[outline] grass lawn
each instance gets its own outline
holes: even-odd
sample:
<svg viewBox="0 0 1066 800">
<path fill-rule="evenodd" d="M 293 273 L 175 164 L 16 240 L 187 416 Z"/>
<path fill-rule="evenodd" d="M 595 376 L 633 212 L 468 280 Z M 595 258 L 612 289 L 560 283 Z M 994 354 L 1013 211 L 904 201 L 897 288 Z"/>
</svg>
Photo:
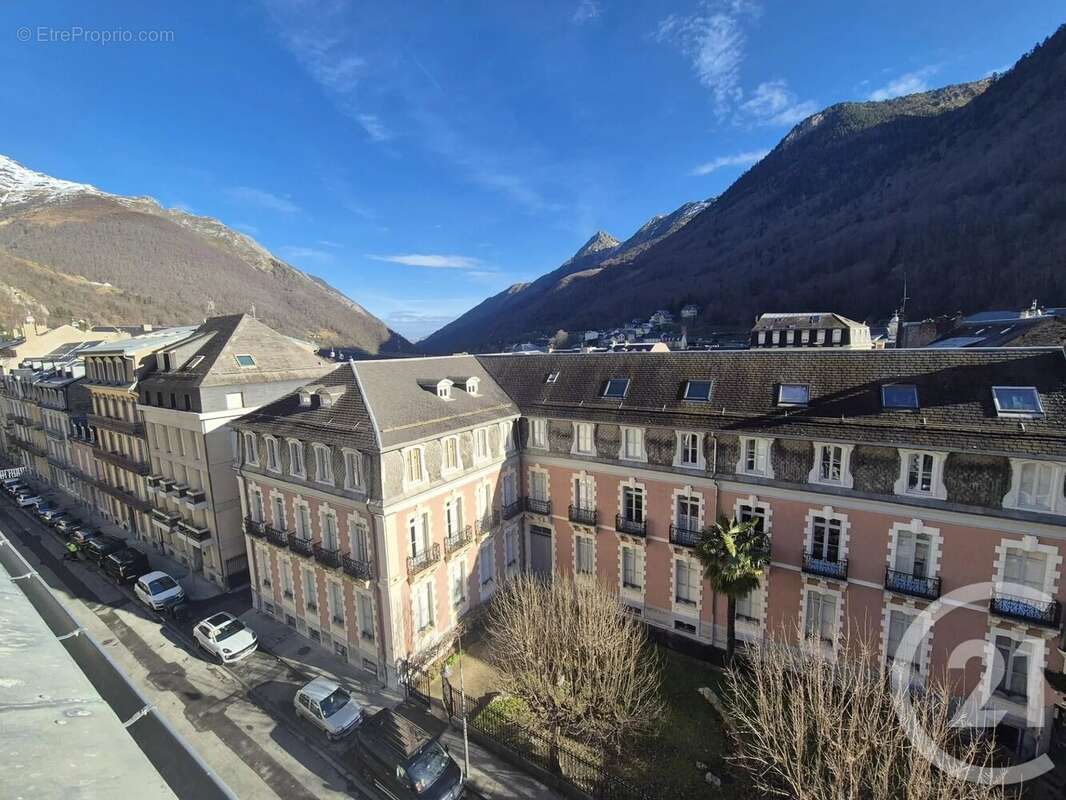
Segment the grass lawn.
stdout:
<svg viewBox="0 0 1066 800">
<path fill-rule="evenodd" d="M 724 785 L 720 791 L 704 781 L 704 770 L 697 769 L 696 763 L 701 762 L 719 777 L 726 777 L 734 772 L 724 760 L 727 744 L 720 721 L 713 709 L 697 692 L 698 687 L 708 686 L 722 697 L 723 675 L 708 663 L 656 645 L 662 661 L 662 687 L 665 710 L 664 719 L 656 735 L 645 737 L 628 748 L 623 763 L 617 767 L 619 777 L 641 783 L 650 783 L 658 787 L 664 796 L 682 800 L 707 798 L 737 800 L 747 796 L 741 788 Z M 475 697 L 491 691 L 507 692 L 502 678 L 487 661 L 485 647 L 481 640 L 470 644 L 463 656 L 463 670 L 468 697 Z M 517 701 L 497 700 L 492 707 L 502 712 L 521 716 Z M 453 685 L 458 685 L 457 666 L 453 661 Z"/>
</svg>

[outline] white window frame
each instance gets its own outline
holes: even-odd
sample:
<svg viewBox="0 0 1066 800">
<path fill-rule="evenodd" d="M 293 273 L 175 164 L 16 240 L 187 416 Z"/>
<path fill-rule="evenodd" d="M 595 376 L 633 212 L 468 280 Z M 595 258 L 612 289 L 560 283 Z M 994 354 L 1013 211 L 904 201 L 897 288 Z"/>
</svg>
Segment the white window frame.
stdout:
<svg viewBox="0 0 1066 800">
<path fill-rule="evenodd" d="M 855 445 L 836 442 L 814 442 L 815 454 L 814 465 L 808 477 L 809 483 L 853 489 L 854 481 L 851 470 L 851 456 Z M 822 467 L 826 448 L 840 448 L 840 480 L 822 479 Z"/>
<path fill-rule="evenodd" d="M 412 594 L 412 623 L 416 636 L 423 636 L 434 628 L 436 612 L 435 605 L 435 582 L 431 578 L 415 585 Z"/>
<path fill-rule="evenodd" d="M 468 603 L 468 583 L 469 577 L 466 570 L 465 556 L 461 556 L 450 561 L 448 565 L 448 583 L 449 599 L 453 609 L 459 610 L 465 609 Z M 455 591 L 457 584 L 460 590 L 457 596 Z"/>
<path fill-rule="evenodd" d="M 596 456 L 595 427 L 595 423 L 585 422 L 573 422 L 573 437 L 571 453 L 575 455 Z M 589 449 L 582 449 L 582 431 L 588 434 Z"/>
<path fill-rule="evenodd" d="M 939 576 L 942 541 L 942 537 L 939 529 L 926 526 L 920 519 L 913 519 L 909 522 L 898 522 L 893 525 L 890 531 L 888 554 L 886 564 L 889 569 L 897 572 L 914 575 L 914 558 L 912 554 L 911 571 L 898 569 L 903 565 L 898 563 L 900 552 L 900 540 L 902 535 L 910 535 L 914 537 L 917 551 L 918 537 L 925 536 L 928 542 L 928 551 L 926 567 L 926 575 L 920 576 L 930 580 Z"/>
<path fill-rule="evenodd" d="M 772 461 L 772 446 L 775 439 L 764 437 L 741 436 L 738 458 L 736 469 L 737 474 L 747 475 L 772 479 L 774 475 Z M 752 469 L 748 466 L 749 447 L 754 447 L 756 451 L 756 468 Z M 759 448 L 762 448 L 763 470 L 757 469 L 759 458 Z"/>
<path fill-rule="evenodd" d="M 291 476 L 302 478 L 306 478 L 306 467 L 303 442 L 297 439 L 291 438 L 286 440 L 289 451 L 290 465 L 289 471 Z"/>
<path fill-rule="evenodd" d="M 594 535 L 579 533 L 575 533 L 573 539 L 573 573 L 577 579 L 595 579 L 597 567 L 596 566 L 596 541 Z M 579 542 L 584 543 L 589 548 L 590 554 L 590 562 L 588 571 L 579 569 L 580 565 L 579 552 Z"/>
<path fill-rule="evenodd" d="M 530 428 L 529 445 L 531 448 L 542 449 L 548 449 L 548 420 L 544 418 L 529 418 L 529 424 Z"/>
<path fill-rule="evenodd" d="M 826 536 L 828 537 L 829 527 L 829 521 L 835 520 L 839 522 L 837 562 L 841 562 L 848 559 L 850 523 L 847 515 L 835 510 L 830 506 L 826 506 L 820 509 L 811 508 L 806 515 L 806 520 L 804 544 L 804 552 L 809 553 L 814 557 L 822 559 L 823 555 L 816 555 L 813 550 L 814 542 L 814 531 L 816 518 L 822 518 L 826 520 Z M 826 538 L 824 543 L 828 548 L 828 538 Z"/>
<path fill-rule="evenodd" d="M 705 457 L 703 450 L 703 435 L 700 431 L 684 430 L 675 431 L 675 445 L 674 466 L 681 469 L 702 471 L 706 469 Z M 695 446 L 696 462 L 685 461 L 684 457 L 686 450 L 686 440 L 690 437 L 695 437 L 696 442 Z"/>
<path fill-rule="evenodd" d="M 882 660 L 886 667 L 891 667 L 894 661 L 894 655 L 890 655 L 891 644 L 892 616 L 895 612 L 912 618 L 910 625 L 921 627 L 921 622 L 918 618 L 922 611 L 909 601 L 907 603 L 889 602 L 885 604 L 882 623 Z M 912 684 L 920 684 L 924 682 L 929 660 L 929 651 L 931 643 L 932 631 L 928 631 L 914 646 L 915 660 L 911 662 L 911 673 L 909 677 Z M 897 648 L 909 639 L 905 632 L 896 644 Z"/>
<path fill-rule="evenodd" d="M 646 584 L 646 574 L 645 553 L 643 547 L 632 543 L 622 543 L 619 548 L 619 589 L 622 595 L 643 598 Z M 637 584 L 628 584 L 626 580 L 626 553 L 632 554 L 633 571 Z"/>
<path fill-rule="evenodd" d="M 829 649 L 835 654 L 839 645 L 844 613 L 842 592 L 820 585 L 805 582 L 801 598 L 800 617 L 802 635 L 809 641 L 807 634 L 808 622 L 808 596 L 814 594 L 823 597 L 828 596 L 833 598 L 835 604 L 831 635 L 828 641 L 825 637 L 822 622 L 821 605 L 819 609 L 819 634 L 818 643 L 821 647 Z"/>
<path fill-rule="evenodd" d="M 264 435 L 264 440 L 266 447 L 267 458 L 266 461 L 266 470 L 280 474 L 282 470 L 282 464 L 279 440 L 275 437 L 270 435 Z"/>
<path fill-rule="evenodd" d="M 250 431 L 244 432 L 245 458 L 245 463 L 255 466 L 259 466 L 258 442 L 255 433 Z"/>
<path fill-rule="evenodd" d="M 325 445 L 320 443 L 312 443 L 312 451 L 314 456 L 315 468 L 315 481 L 327 485 L 335 485 L 333 474 L 332 455 L 332 449 Z"/>
<path fill-rule="evenodd" d="M 460 444 L 460 440 L 458 435 L 445 436 L 441 441 L 441 466 L 443 475 L 453 475 L 462 471 L 462 453 Z M 448 466 L 448 449 L 450 445 L 454 446 L 455 460 L 455 465 Z"/>
<path fill-rule="evenodd" d="M 342 630 L 346 628 L 347 621 L 346 612 L 344 587 L 341 582 L 327 578 L 326 583 L 326 596 L 330 619 L 329 620 L 330 626 L 339 626 Z M 334 594 L 334 590 L 339 590 L 340 594 L 340 598 L 339 609 Z"/>
<path fill-rule="evenodd" d="M 361 455 L 358 451 L 347 448 L 343 448 L 342 453 L 345 472 L 345 488 L 351 490 L 361 490 L 363 487 L 363 464 Z"/>
<path fill-rule="evenodd" d="M 620 441 L 619 460 L 638 462 L 647 462 L 647 455 L 645 443 L 645 429 L 631 426 L 620 426 Z M 634 449 L 629 449 L 632 443 Z"/>
<path fill-rule="evenodd" d="M 372 596 L 362 592 L 355 592 L 354 603 L 359 631 L 360 640 L 375 641 L 375 614 Z M 367 610 L 364 616 L 364 608 Z"/>
<path fill-rule="evenodd" d="M 1066 481 L 1066 464 L 1061 463 L 1029 459 L 1015 459 L 1010 459 L 1012 475 L 1011 486 L 1003 501 L 1003 508 L 1041 513 L 1061 515 L 1066 514 L 1066 496 L 1064 496 L 1064 481 Z M 1044 506 L 1023 502 L 1023 473 L 1029 467 L 1036 469 L 1050 469 L 1049 506 Z"/>
<path fill-rule="evenodd" d="M 899 449 L 900 471 L 893 490 L 897 496 L 907 496 L 943 500 L 947 500 L 947 491 L 943 479 L 947 453 L 923 450 Z M 932 463 L 930 479 L 930 489 L 926 491 L 909 487 L 910 471 L 910 463 L 913 458 L 923 459 L 932 458 Z"/>
<path fill-rule="evenodd" d="M 1038 419 L 1045 417 L 1045 409 L 1039 391 L 1034 386 L 993 386 L 991 390 L 995 409 L 999 418 Z M 999 399 L 996 393 L 1000 389 L 1007 390 L 1031 390 L 1035 397 L 1037 409 L 1033 411 L 1003 410 L 1000 405 Z"/>
<path fill-rule="evenodd" d="M 489 429 L 486 427 L 477 428 L 473 431 L 474 449 L 474 457 L 475 463 L 483 463 L 491 460 L 491 442 L 489 434 Z"/>
<path fill-rule="evenodd" d="M 436 388 L 437 397 L 448 402 L 452 400 L 451 391 L 453 384 L 453 382 L 447 379 L 443 379 L 437 383 Z"/>
<path fill-rule="evenodd" d="M 1043 671 L 1046 664 L 1047 644 L 1042 637 L 1028 636 L 1018 628 L 995 625 L 986 634 L 985 660 L 982 678 L 983 697 L 996 703 L 1005 703 L 1017 709 L 1016 714 L 1025 717 L 1031 727 L 1040 727 L 1044 724 Z M 1020 654 L 1026 656 L 1026 695 L 1000 693 L 999 682 L 993 686 L 994 670 L 997 654 L 997 641 L 999 637 L 1009 638 L 1016 645 L 1012 652 L 1012 658 Z M 1011 674 L 1011 664 L 1006 664 L 1000 679 Z"/>
<path fill-rule="evenodd" d="M 427 467 L 425 460 L 425 445 L 416 445 L 401 449 L 403 474 L 402 479 L 402 485 L 405 491 L 411 488 L 425 484 L 428 480 Z M 410 460 L 417 451 L 420 470 L 420 475 L 416 477 L 412 475 Z"/>
<path fill-rule="evenodd" d="M 505 568 L 509 576 L 520 568 L 521 552 L 519 537 L 520 537 L 520 530 L 516 527 L 508 527 L 504 532 Z"/>
<path fill-rule="evenodd" d="M 491 537 L 481 545 L 479 549 L 478 562 L 478 579 L 482 594 L 491 592 L 496 583 L 496 567 L 495 540 Z M 489 572 L 486 578 L 485 564 L 489 565 Z"/>
<path fill-rule="evenodd" d="M 671 559 L 671 584 L 670 588 L 672 609 L 674 613 L 691 619 L 685 621 L 698 620 L 700 616 L 703 587 L 703 574 L 701 565 L 697 560 L 673 552 Z M 686 599 L 680 599 L 680 585 L 678 567 L 678 563 L 684 563 L 687 570 L 693 570 L 696 577 L 694 586 L 695 598 L 690 600 Z"/>
</svg>

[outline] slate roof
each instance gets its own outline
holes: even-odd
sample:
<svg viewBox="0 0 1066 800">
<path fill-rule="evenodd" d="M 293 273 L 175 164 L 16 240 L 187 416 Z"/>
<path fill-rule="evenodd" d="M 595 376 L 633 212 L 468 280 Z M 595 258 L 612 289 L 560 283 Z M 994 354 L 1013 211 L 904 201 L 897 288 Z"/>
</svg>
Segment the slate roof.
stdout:
<svg viewBox="0 0 1066 800">
<path fill-rule="evenodd" d="M 1066 318 L 1048 316 L 992 321 L 973 321 L 967 319 L 939 339 L 929 344 L 930 348 L 971 347 L 1018 347 L 1061 346 L 1066 345 Z"/>
<path fill-rule="evenodd" d="M 155 350 L 185 339 L 196 331 L 196 326 L 179 326 L 156 330 L 149 333 L 108 342 L 104 342 L 85 349 L 82 354 L 91 356 L 139 353 L 145 350 Z"/>
<path fill-rule="evenodd" d="M 765 331 L 799 329 L 826 329 L 863 327 L 864 323 L 857 322 L 838 314 L 825 312 L 811 312 L 809 313 L 765 313 L 760 316 L 753 327 L 754 332 Z"/>
<path fill-rule="evenodd" d="M 330 406 L 323 409 L 318 398 L 313 396 L 311 407 L 301 407 L 296 391 L 239 419 L 236 426 L 278 435 L 330 442 L 363 450 L 384 450 L 518 415 L 518 408 L 493 380 L 475 356 L 450 356 L 439 358 L 414 358 L 349 362 L 314 382 L 328 387 L 343 386 L 346 392 Z M 440 379 L 456 375 L 480 378 L 478 395 L 469 395 L 460 383 L 452 387 L 452 400 L 438 398 L 434 388 L 423 388 L 422 384 L 434 386 Z"/>
<path fill-rule="evenodd" d="M 332 364 L 256 319 L 244 314 L 211 317 L 198 327 L 189 339 L 173 343 L 163 348 L 164 352 L 180 353 L 180 362 L 173 370 L 153 372 L 141 382 L 148 389 L 177 385 L 188 387 L 267 383 L 272 381 L 311 379 L 320 375 Z M 250 354 L 256 364 L 252 367 L 241 367 L 235 359 L 238 354 Z"/>
<path fill-rule="evenodd" d="M 555 354 L 541 356 L 481 355 L 479 361 L 526 415 L 648 425 L 811 439 L 1050 457 L 1066 458 L 1066 353 L 1057 347 L 947 350 L 915 349 L 860 351 L 832 350 L 764 350 L 703 352 Z M 996 417 L 991 386 L 1036 386 L 1046 411 L 1044 419 L 1022 420 Z M 921 408 L 918 412 L 885 411 L 881 405 L 880 386 L 889 382 L 916 384 Z M 781 383 L 807 383 L 812 401 L 807 408 L 776 407 L 776 388 Z M 682 398 L 687 380 L 713 379 L 714 383 L 709 403 L 686 402 Z M 630 387 L 624 400 L 605 400 L 600 395 L 610 378 L 630 378 Z M 560 372 L 555 383 L 545 383 L 548 373 Z"/>
</svg>

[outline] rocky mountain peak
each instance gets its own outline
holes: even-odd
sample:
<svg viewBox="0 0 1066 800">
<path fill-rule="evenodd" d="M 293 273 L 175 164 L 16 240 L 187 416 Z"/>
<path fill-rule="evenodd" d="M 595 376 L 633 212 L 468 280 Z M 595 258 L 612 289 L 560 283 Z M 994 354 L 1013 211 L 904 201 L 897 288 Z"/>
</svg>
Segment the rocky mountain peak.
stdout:
<svg viewBox="0 0 1066 800">
<path fill-rule="evenodd" d="M 574 254 L 573 259 L 577 259 L 594 254 L 601 254 L 605 251 L 617 248 L 622 243 L 604 230 L 599 230 Z"/>
</svg>

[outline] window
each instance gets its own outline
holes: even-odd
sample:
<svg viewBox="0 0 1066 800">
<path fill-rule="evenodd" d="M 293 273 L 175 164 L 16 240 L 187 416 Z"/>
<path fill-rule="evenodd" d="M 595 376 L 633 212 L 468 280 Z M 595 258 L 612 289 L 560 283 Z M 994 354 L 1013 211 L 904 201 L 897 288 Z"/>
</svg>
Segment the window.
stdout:
<svg viewBox="0 0 1066 800">
<path fill-rule="evenodd" d="M 756 602 L 758 591 L 752 590 L 742 597 L 738 598 L 736 602 L 736 612 L 737 620 L 757 624 L 760 622 Z"/>
<path fill-rule="evenodd" d="M 843 445 L 820 443 L 815 443 L 816 453 L 816 464 L 809 477 L 810 482 L 832 485 L 844 486 L 850 488 L 852 484 L 848 462 L 851 449 L 851 445 Z"/>
<path fill-rule="evenodd" d="M 370 553 L 368 532 L 364 523 L 360 521 L 349 521 L 349 536 L 353 559 L 357 561 L 370 562 Z"/>
<path fill-rule="evenodd" d="M 244 435 L 246 462 L 257 466 L 259 462 L 258 457 L 257 442 L 255 434 L 247 431 Z"/>
<path fill-rule="evenodd" d="M 585 475 L 580 475 L 574 477 L 574 496 L 573 501 L 576 508 L 590 510 L 595 509 L 594 490 L 594 480 L 591 476 Z"/>
<path fill-rule="evenodd" d="M 453 607 L 461 606 L 466 600 L 466 587 L 465 564 L 464 559 L 456 559 L 449 563 L 449 590 L 451 602 Z"/>
<path fill-rule="evenodd" d="M 777 404 L 780 406 L 806 406 L 809 402 L 809 386 L 805 384 L 779 384 L 778 391 Z"/>
<path fill-rule="evenodd" d="M 479 575 L 481 587 L 484 587 L 493 582 L 495 575 L 495 561 L 494 542 L 491 540 L 481 546 L 479 553 Z"/>
<path fill-rule="evenodd" d="M 506 566 L 509 568 L 517 564 L 519 556 L 519 531 L 516 529 L 509 529 L 505 535 L 505 550 Z"/>
<path fill-rule="evenodd" d="M 752 501 L 747 503 L 739 503 L 737 507 L 737 521 L 743 523 L 750 522 L 754 522 L 754 529 L 765 534 L 767 531 L 767 507 L 761 504 L 757 504 Z"/>
<path fill-rule="evenodd" d="M 311 540 L 313 535 L 309 508 L 306 504 L 301 504 L 297 506 L 297 533 L 299 537 L 305 540 Z"/>
<path fill-rule="evenodd" d="M 677 465 L 683 467 L 702 468 L 701 434 L 692 432 L 678 432 L 678 442 Z"/>
<path fill-rule="evenodd" d="M 696 606 L 698 602 L 700 579 L 699 569 L 697 565 L 685 559 L 677 558 L 675 562 L 675 599 L 677 603 L 688 606 Z"/>
<path fill-rule="evenodd" d="M 315 460 L 316 480 L 318 482 L 331 484 L 334 482 L 333 478 L 331 450 L 326 446 L 315 444 L 313 448 Z"/>
<path fill-rule="evenodd" d="M 645 504 L 645 499 L 644 490 L 639 487 L 627 486 L 623 488 L 622 503 L 622 515 L 624 519 L 633 522 L 640 523 L 644 522 Z"/>
<path fill-rule="evenodd" d="M 323 523 L 323 545 L 325 549 L 335 551 L 339 550 L 339 538 L 337 526 L 336 516 L 334 512 L 330 511 L 323 515 L 322 521 Z"/>
<path fill-rule="evenodd" d="M 1047 573 L 1047 556 L 1041 552 L 1031 552 L 1016 548 L 1010 548 L 1007 552 L 1004 560 L 1003 581 L 1008 584 L 1012 583 L 1022 585 L 1041 593 L 1046 591 L 1045 581 Z M 1011 591 L 1009 585 L 1005 591 Z"/>
<path fill-rule="evenodd" d="M 1003 672 L 995 689 L 997 693 L 1016 698 L 1028 698 L 1028 681 L 1029 661 L 1027 652 L 1023 644 L 1010 637 L 1000 635 L 995 637 L 995 648 L 1002 666 Z"/>
<path fill-rule="evenodd" d="M 415 485 L 420 483 L 425 479 L 425 475 L 423 459 L 423 450 L 419 447 L 415 447 L 408 450 L 405 455 L 405 482 L 409 485 Z"/>
<path fill-rule="evenodd" d="M 929 494 L 933 488 L 935 462 L 931 453 L 913 453 L 908 455 L 907 464 L 907 493 Z"/>
<path fill-rule="evenodd" d="M 887 629 L 886 648 L 886 662 L 892 665 L 896 660 L 900 645 L 908 629 L 915 620 L 916 615 L 892 608 L 889 613 Z M 920 649 L 916 647 L 908 652 L 911 671 L 915 673 L 920 672 L 921 654 Z"/>
<path fill-rule="evenodd" d="M 644 450 L 644 429 L 636 428 L 622 427 L 622 449 L 621 458 L 628 460 L 635 460 L 642 461 L 647 459 Z"/>
<path fill-rule="evenodd" d="M 289 440 L 290 474 L 297 477 L 305 477 L 304 453 L 302 443 L 296 440 Z"/>
<path fill-rule="evenodd" d="M 414 590 L 414 601 L 413 605 L 414 625 L 417 632 L 421 633 L 432 627 L 434 615 L 433 590 L 434 586 L 433 581 L 426 581 Z"/>
<path fill-rule="evenodd" d="M 357 489 L 362 487 L 362 474 L 360 456 L 356 451 L 344 450 L 345 479 L 345 484 L 347 489 Z"/>
<path fill-rule="evenodd" d="M 575 574 L 590 576 L 594 574 L 594 544 L 592 538 L 584 535 L 577 535 L 574 537 L 575 551 Z"/>
<path fill-rule="evenodd" d="M 360 634 L 363 639 L 370 640 L 374 640 L 374 622 L 372 601 L 369 597 L 361 593 L 357 594 L 357 609 Z"/>
<path fill-rule="evenodd" d="M 629 386 L 629 379 L 619 378 L 615 378 L 607 381 L 601 396 L 608 399 L 622 399 L 626 396 Z"/>
<path fill-rule="evenodd" d="M 278 565 L 282 580 L 283 596 L 287 599 L 291 600 L 293 597 L 293 585 L 291 569 L 287 564 L 282 563 Z"/>
<path fill-rule="evenodd" d="M 462 528 L 462 497 L 457 497 L 452 500 L 446 502 L 444 507 L 445 519 L 445 527 L 446 535 L 450 538 L 458 535 Z"/>
<path fill-rule="evenodd" d="M 488 429 L 484 428 L 480 428 L 474 431 L 475 449 L 475 458 L 479 460 L 484 460 L 490 457 Z"/>
<path fill-rule="evenodd" d="M 451 400 L 451 388 L 453 384 L 449 380 L 439 381 L 436 387 L 437 396 L 441 399 L 446 400 Z"/>
<path fill-rule="evenodd" d="M 466 392 L 471 395 L 477 395 L 479 391 L 479 385 L 480 379 L 476 377 L 471 377 L 466 380 L 465 387 Z"/>
<path fill-rule="evenodd" d="M 932 541 L 930 535 L 923 533 L 918 533 L 908 530 L 899 530 L 896 537 L 896 548 L 893 569 L 898 573 L 920 579 L 930 577 L 931 567 Z"/>
<path fill-rule="evenodd" d="M 811 558 L 835 563 L 840 561 L 841 551 L 841 544 L 842 522 L 838 517 L 813 516 L 811 547 Z"/>
<path fill-rule="evenodd" d="M 1030 508 L 1039 509 L 1050 509 L 1052 505 L 1052 488 L 1055 472 L 1052 465 L 1033 462 L 1021 464 L 1019 475 L 1019 505 Z"/>
<path fill-rule="evenodd" d="M 545 382 L 548 384 L 552 384 L 556 383 L 559 377 L 560 373 L 557 371 L 551 371 L 547 376 Z"/>
<path fill-rule="evenodd" d="M 641 549 L 633 546 L 622 546 L 622 584 L 624 589 L 635 590 L 643 589 L 643 553 Z"/>
<path fill-rule="evenodd" d="M 685 401 L 696 402 L 709 402 L 713 386 L 713 381 L 709 380 L 691 380 L 686 382 L 685 388 L 683 396 Z"/>
<path fill-rule="evenodd" d="M 590 423 L 575 423 L 574 442 L 574 452 L 580 454 L 595 455 L 594 436 L 594 426 Z"/>
<path fill-rule="evenodd" d="M 544 472 L 531 470 L 529 474 L 530 497 L 537 500 L 546 501 L 548 498 L 548 493 L 547 474 Z"/>
<path fill-rule="evenodd" d="M 742 437 L 740 462 L 738 466 L 738 471 L 744 474 L 766 477 L 772 477 L 770 465 L 770 451 L 772 440 L 763 438 L 751 437 Z"/>
<path fill-rule="evenodd" d="M 459 470 L 461 466 L 460 461 L 458 436 L 446 437 L 443 441 L 443 470 L 447 472 Z"/>
<path fill-rule="evenodd" d="M 547 449 L 548 445 L 547 424 L 547 420 L 534 418 L 529 421 L 530 429 L 530 446 L 542 449 Z"/>
<path fill-rule="evenodd" d="M 329 593 L 330 609 L 333 623 L 343 625 L 345 616 L 344 609 L 343 589 L 340 584 L 331 581 L 328 583 L 329 589 Z"/>
<path fill-rule="evenodd" d="M 189 370 L 196 368 L 203 360 L 205 356 L 199 355 L 193 358 L 185 365 L 185 369 Z"/>
<path fill-rule="evenodd" d="M 679 495 L 677 499 L 677 527 L 682 530 L 691 532 L 698 531 L 700 527 L 699 519 L 700 509 L 700 498 L 696 496 L 684 495 Z"/>
<path fill-rule="evenodd" d="M 236 354 L 234 357 L 239 367 L 246 368 L 251 368 L 256 366 L 253 356 L 246 354 Z"/>
<path fill-rule="evenodd" d="M 317 610 L 318 595 L 315 574 L 313 571 L 309 570 L 303 573 L 304 579 L 304 597 L 306 606 L 308 610 Z"/>
<path fill-rule="evenodd" d="M 417 556 L 424 552 L 429 546 L 429 517 L 428 512 L 423 512 L 409 520 L 409 541 L 412 556 Z"/>
<path fill-rule="evenodd" d="M 281 466 L 279 445 L 276 439 L 269 436 L 265 438 L 267 453 L 267 468 L 272 471 L 276 472 L 280 472 Z"/>
<path fill-rule="evenodd" d="M 993 387 L 992 391 L 995 407 L 999 417 L 1021 417 L 1030 418 L 1043 416 L 1044 411 L 1037 390 L 1033 387 Z"/>
<path fill-rule="evenodd" d="M 881 387 L 882 407 L 886 410 L 917 410 L 919 407 L 917 386 L 909 384 L 886 384 Z"/>
<path fill-rule="evenodd" d="M 278 530 L 285 530 L 285 513 L 284 500 L 280 495 L 273 498 L 273 519 L 274 527 Z"/>
<path fill-rule="evenodd" d="M 805 634 L 808 639 L 816 639 L 823 643 L 832 645 L 834 641 L 837 617 L 837 598 L 831 594 L 808 590 L 806 598 L 804 629 Z"/>
<path fill-rule="evenodd" d="M 234 392 L 225 394 L 225 403 L 226 409 L 237 409 L 245 407 L 244 406 L 243 392 Z M 160 399 L 160 405 L 162 405 L 162 401 Z"/>
</svg>

